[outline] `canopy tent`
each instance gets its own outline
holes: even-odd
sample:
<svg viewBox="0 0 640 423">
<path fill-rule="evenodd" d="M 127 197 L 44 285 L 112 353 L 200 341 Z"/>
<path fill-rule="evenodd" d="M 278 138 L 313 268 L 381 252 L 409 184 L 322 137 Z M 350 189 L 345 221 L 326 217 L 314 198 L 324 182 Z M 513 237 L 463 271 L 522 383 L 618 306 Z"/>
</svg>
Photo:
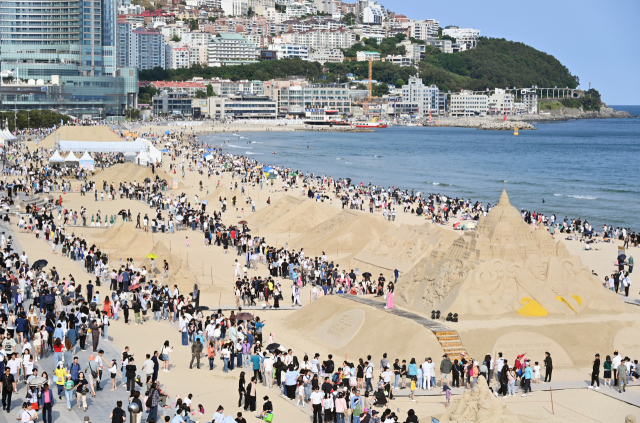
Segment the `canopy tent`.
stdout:
<svg viewBox="0 0 640 423">
<path fill-rule="evenodd" d="M 65 158 L 65 162 L 79 162 L 79 159 L 72 153 L 74 152 L 70 152 L 68 156 Z"/>
<path fill-rule="evenodd" d="M 9 130 L 5 128 L 2 132 L 2 138 L 3 138 L 8 141 L 17 139 Z"/>
<path fill-rule="evenodd" d="M 94 170 L 94 167 L 95 163 L 93 158 L 86 151 L 83 155 L 79 160 L 79 167 L 83 169 L 92 170 Z"/>
<path fill-rule="evenodd" d="M 132 152 L 137 153 L 145 149 L 144 141 L 139 139 L 132 142 L 103 142 L 81 141 L 60 141 L 59 143 L 61 151 L 71 151 L 80 152 L 84 151 L 89 152 L 119 152 L 123 153 L 128 152 Z"/>
<path fill-rule="evenodd" d="M 49 158 L 49 162 L 52 163 L 60 163 L 65 161 L 65 159 L 61 156 L 57 150 L 56 150 L 53 155 Z"/>
</svg>

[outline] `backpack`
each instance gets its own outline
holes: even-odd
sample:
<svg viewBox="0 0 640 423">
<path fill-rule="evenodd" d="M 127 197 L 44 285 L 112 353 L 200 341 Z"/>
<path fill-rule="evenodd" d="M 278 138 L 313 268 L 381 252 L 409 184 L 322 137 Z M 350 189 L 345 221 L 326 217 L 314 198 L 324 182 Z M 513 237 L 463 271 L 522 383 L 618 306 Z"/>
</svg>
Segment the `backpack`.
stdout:
<svg viewBox="0 0 640 423">
<path fill-rule="evenodd" d="M 152 397 L 154 393 L 153 389 L 152 391 L 150 391 L 147 399 L 145 403 L 145 405 L 148 409 L 152 407 Z"/>
<path fill-rule="evenodd" d="M 333 373 L 334 369 L 334 365 L 333 360 L 329 360 L 327 363 L 325 371 L 327 372 L 325 373 Z"/>
<path fill-rule="evenodd" d="M 333 374 L 332 378 L 332 382 L 337 383 L 339 383 L 339 375 L 340 374 L 337 373 Z"/>
</svg>

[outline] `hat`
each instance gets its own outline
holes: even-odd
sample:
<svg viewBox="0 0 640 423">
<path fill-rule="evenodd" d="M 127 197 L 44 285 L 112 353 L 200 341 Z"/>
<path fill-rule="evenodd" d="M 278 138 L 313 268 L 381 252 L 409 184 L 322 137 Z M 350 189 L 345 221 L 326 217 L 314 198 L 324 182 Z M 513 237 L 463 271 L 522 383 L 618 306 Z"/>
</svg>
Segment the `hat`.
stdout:
<svg viewBox="0 0 640 423">
<path fill-rule="evenodd" d="M 379 413 L 377 410 L 373 410 L 372 413 L 372 415 L 380 414 Z"/>
<path fill-rule="evenodd" d="M 371 410 L 368 408 L 364 408 L 363 412 L 364 410 L 364 412 L 368 412 Z"/>
</svg>

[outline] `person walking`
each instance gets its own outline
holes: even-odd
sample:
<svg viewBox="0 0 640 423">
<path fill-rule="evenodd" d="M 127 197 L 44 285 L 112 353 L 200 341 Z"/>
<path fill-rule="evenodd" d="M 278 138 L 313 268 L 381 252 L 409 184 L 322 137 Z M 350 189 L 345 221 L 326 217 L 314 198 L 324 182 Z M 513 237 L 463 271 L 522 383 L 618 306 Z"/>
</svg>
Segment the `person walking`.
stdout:
<svg viewBox="0 0 640 423">
<path fill-rule="evenodd" d="M 600 369 L 600 355 L 596 354 L 594 359 L 593 362 L 592 374 L 591 385 L 587 388 L 594 389 L 600 389 L 599 375 Z M 594 384 L 598 384 L 595 387 Z"/>
<path fill-rule="evenodd" d="M 39 401 L 39 406 L 42 410 L 43 423 L 52 423 L 52 408 L 55 403 L 55 399 L 52 391 L 49 387 L 49 383 L 45 383 L 42 389 L 42 392 Z"/>
<path fill-rule="evenodd" d="M 191 350 L 192 356 L 189 368 L 192 369 L 193 364 L 194 360 L 196 361 L 197 369 L 200 369 L 200 359 L 202 354 L 203 346 L 200 340 L 200 338 L 196 338 L 195 342 L 192 343 Z"/>
<path fill-rule="evenodd" d="M 532 369 L 529 361 L 527 361 L 525 365 L 523 377 L 524 379 L 524 390 L 522 396 L 530 396 L 532 395 L 531 390 L 531 380 L 533 376 L 533 371 Z"/>
<path fill-rule="evenodd" d="M 71 402 L 73 391 L 75 387 L 75 384 L 70 374 L 66 376 L 66 380 L 64 384 L 64 390 L 67 403 L 68 412 L 69 411 L 71 411 Z"/>
<path fill-rule="evenodd" d="M 112 411 L 109 417 L 111 419 L 112 423 L 124 423 L 126 420 L 126 416 L 125 412 L 122 408 L 122 401 L 117 401 L 116 406 Z"/>
<path fill-rule="evenodd" d="M 14 376 L 10 372 L 10 368 L 6 366 L 4 374 L 0 378 L 0 383 L 2 387 L 2 399 L 3 411 L 10 412 L 11 404 L 12 393 L 14 392 L 14 384 L 15 380 Z"/>
<path fill-rule="evenodd" d="M 624 392 L 626 392 L 627 378 L 627 372 L 628 370 L 624 359 L 623 359 L 617 369 L 617 371 L 618 389 L 619 393 Z"/>
<path fill-rule="evenodd" d="M 313 413 L 313 423 L 322 423 L 322 403 L 324 396 L 319 390 L 319 386 L 315 386 L 313 392 L 310 397 Z"/>
<path fill-rule="evenodd" d="M 83 372 L 79 372 L 78 380 L 76 383 L 76 389 L 78 409 L 80 409 L 82 405 L 84 411 L 88 410 L 87 409 L 87 405 L 86 396 L 89 392 L 88 384 L 88 380 L 85 379 Z"/>
<path fill-rule="evenodd" d="M 145 405 L 146 405 L 148 410 L 147 421 L 148 423 L 152 419 L 157 420 L 157 414 L 159 399 L 159 392 L 157 388 L 157 383 L 152 383 Z"/>
</svg>

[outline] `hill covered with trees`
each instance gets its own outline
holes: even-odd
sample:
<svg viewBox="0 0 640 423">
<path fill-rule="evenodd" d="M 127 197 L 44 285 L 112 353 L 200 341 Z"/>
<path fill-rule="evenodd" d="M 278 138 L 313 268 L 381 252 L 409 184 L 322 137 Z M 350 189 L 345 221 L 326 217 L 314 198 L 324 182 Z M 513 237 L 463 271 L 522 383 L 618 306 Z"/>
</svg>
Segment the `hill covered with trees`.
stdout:
<svg viewBox="0 0 640 423">
<path fill-rule="evenodd" d="M 579 83 L 578 77 L 571 74 L 567 68 L 553 56 L 521 43 L 500 39 L 480 37 L 477 48 L 457 53 L 445 54 L 430 46 L 425 46 L 425 60 L 419 62 L 417 67 L 404 67 L 385 62 L 373 62 L 373 78 L 380 83 L 393 84 L 406 81 L 417 72 L 426 85 L 437 84 L 441 90 L 454 92 L 462 89 L 481 90 L 498 87 L 563 87 L 576 88 Z M 327 63 L 323 66 L 316 62 L 310 62 L 296 59 L 264 61 L 255 64 L 240 66 L 204 67 L 197 65 L 187 69 L 167 70 L 159 68 L 140 72 L 139 80 L 168 80 L 183 81 L 198 76 L 206 78 L 218 77 L 235 80 L 265 80 L 301 76 L 318 83 L 341 83 L 348 82 L 347 74 L 353 74 L 359 80 L 368 78 L 368 62 L 357 62 Z M 345 51 L 345 56 L 350 57 L 360 50 L 377 51 L 382 55 L 403 53 L 404 47 L 394 45 L 406 38 L 402 33 L 378 44 L 375 40 L 363 39 L 362 44 L 358 44 Z"/>
</svg>

